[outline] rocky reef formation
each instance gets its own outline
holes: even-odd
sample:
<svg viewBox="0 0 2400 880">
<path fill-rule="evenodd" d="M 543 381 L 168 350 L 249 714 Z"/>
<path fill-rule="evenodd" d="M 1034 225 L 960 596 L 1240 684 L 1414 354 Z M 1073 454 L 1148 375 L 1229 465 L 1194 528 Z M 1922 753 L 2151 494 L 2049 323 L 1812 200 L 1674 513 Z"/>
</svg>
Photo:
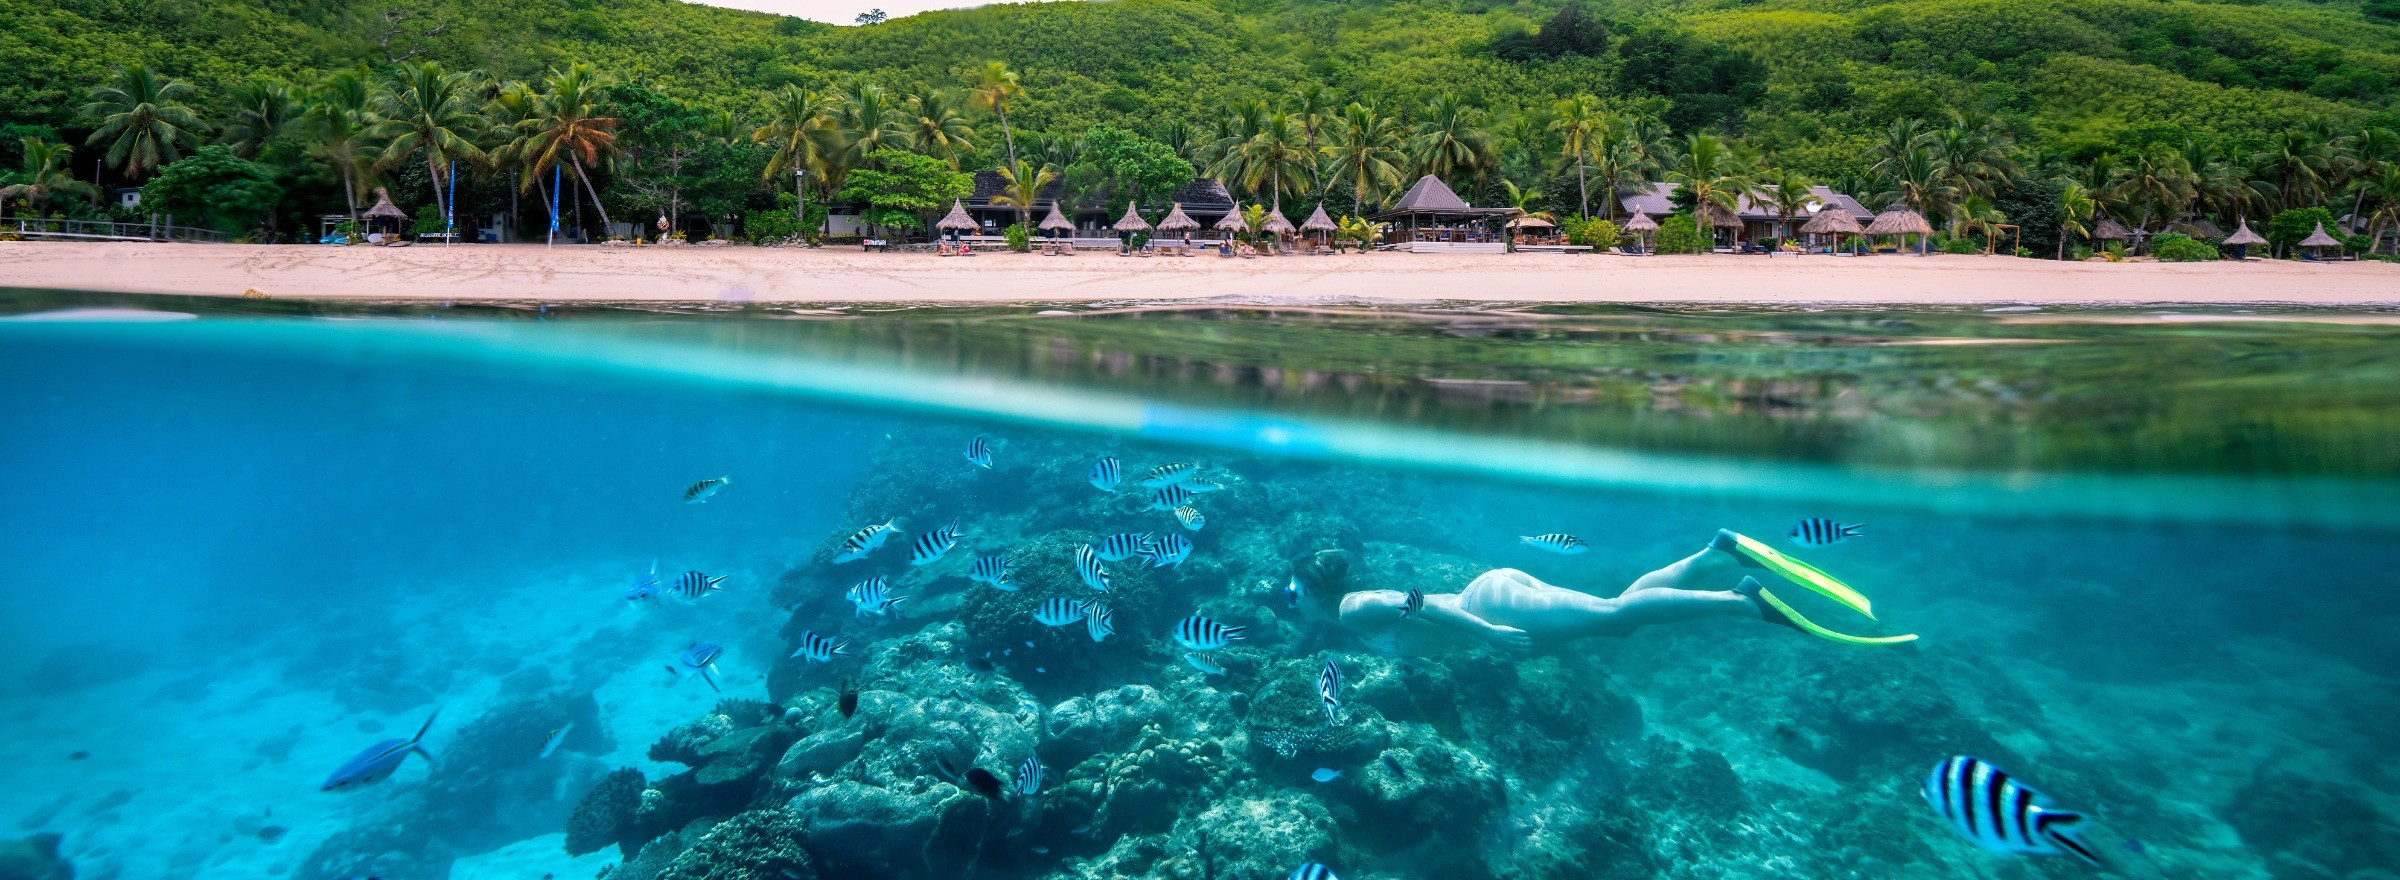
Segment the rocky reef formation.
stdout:
<svg viewBox="0 0 2400 880">
<path fill-rule="evenodd" d="M 43 833 L 16 840 L 0 842 L 0 880 L 73 880 L 75 873 L 73 867 L 60 853 L 61 836 L 53 833 Z"/>
</svg>

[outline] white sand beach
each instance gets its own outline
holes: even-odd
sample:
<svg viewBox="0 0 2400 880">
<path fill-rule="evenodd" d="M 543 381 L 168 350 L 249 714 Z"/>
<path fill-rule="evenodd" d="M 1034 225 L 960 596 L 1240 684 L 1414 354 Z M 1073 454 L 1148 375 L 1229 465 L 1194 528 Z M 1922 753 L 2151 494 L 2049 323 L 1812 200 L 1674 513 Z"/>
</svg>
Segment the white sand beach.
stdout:
<svg viewBox="0 0 2400 880">
<path fill-rule="evenodd" d="M 2068 303 L 2277 303 L 2337 305 L 2400 304 L 2400 264 L 2361 262 L 2064 263 L 2032 259 L 1956 255 L 1841 257 L 1374 254 L 1337 256 L 1129 258 L 1091 250 L 1069 258 L 995 252 L 960 258 L 912 253 L 864 253 L 850 248 L 437 246 L 398 248 L 273 245 L 0 242 L 0 286 L 232 296 L 255 290 L 275 298 L 418 298 L 481 301 L 915 302 L 1165 300 L 1225 297 L 1302 302 L 1330 300 L 1862 304 Z"/>
</svg>

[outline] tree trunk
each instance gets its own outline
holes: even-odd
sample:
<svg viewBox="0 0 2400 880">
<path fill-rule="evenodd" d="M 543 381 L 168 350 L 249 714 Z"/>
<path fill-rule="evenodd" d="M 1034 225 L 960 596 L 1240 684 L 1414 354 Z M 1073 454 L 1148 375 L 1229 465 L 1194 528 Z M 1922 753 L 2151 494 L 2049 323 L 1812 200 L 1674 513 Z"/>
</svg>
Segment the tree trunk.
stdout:
<svg viewBox="0 0 2400 880">
<path fill-rule="evenodd" d="M 436 213 L 445 217 L 449 215 L 449 211 L 446 198 L 443 191 L 441 170 L 437 155 L 434 150 L 428 149 L 427 154 L 428 167 L 436 202 Z"/>
<path fill-rule="evenodd" d="M 1013 168 L 1017 162 L 1017 156 L 1013 143 L 1013 133 L 1010 129 L 1003 102 L 995 101 L 994 108 L 997 116 L 1003 127 L 1010 164 Z"/>
<path fill-rule="evenodd" d="M 2057 252 L 2056 261 L 2063 261 L 2064 257 L 2064 249 L 2069 233 L 2066 225 L 2062 223 L 2058 233 Z"/>
<path fill-rule="evenodd" d="M 1579 215 L 1585 221 L 1589 221 L 1589 205 L 1588 182 L 1586 178 L 1586 172 L 1581 153 L 1579 151 L 1577 165 L 1580 201 L 1581 200 Z"/>
<path fill-rule="evenodd" d="M 596 192 L 590 184 L 579 156 L 572 156 L 574 166 L 578 172 L 578 179 L 584 189 L 590 197 L 596 209 L 602 216 L 604 231 L 613 225 L 605 208 Z"/>
<path fill-rule="evenodd" d="M 346 202 L 348 210 L 348 220 L 352 223 L 356 223 L 358 219 L 358 210 L 356 206 L 357 197 L 355 181 L 355 167 L 346 161 L 343 166 L 343 173 Z"/>
</svg>

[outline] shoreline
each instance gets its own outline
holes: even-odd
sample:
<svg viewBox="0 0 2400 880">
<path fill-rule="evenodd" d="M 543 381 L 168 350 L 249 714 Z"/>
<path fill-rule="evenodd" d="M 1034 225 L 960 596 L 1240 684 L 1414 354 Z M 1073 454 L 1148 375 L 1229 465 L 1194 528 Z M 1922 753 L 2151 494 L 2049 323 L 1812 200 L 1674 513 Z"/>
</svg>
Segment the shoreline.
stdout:
<svg viewBox="0 0 2400 880">
<path fill-rule="evenodd" d="M 420 245 L 403 248 L 148 243 L 0 242 L 0 286 L 86 291 L 240 297 L 250 290 L 281 300 L 434 300 L 482 302 L 933 303 L 1167 301 L 1233 298 L 1264 303 L 1381 302 L 1641 303 L 1799 305 L 1968 305 L 1975 304 L 2400 306 L 2400 264 L 2273 261 L 2105 264 L 1975 255 L 1835 257 L 1376 254 L 1335 256 L 1127 258 L 1103 251 L 1060 257 L 991 252 L 965 258 L 827 248 L 689 247 L 685 248 L 510 245 Z"/>
</svg>

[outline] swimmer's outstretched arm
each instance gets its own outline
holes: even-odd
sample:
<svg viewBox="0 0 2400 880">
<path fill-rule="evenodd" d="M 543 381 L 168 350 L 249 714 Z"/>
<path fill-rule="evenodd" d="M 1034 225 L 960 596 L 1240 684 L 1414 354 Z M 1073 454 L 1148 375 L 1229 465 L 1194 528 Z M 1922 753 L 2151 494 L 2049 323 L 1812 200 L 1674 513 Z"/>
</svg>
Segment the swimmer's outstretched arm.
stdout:
<svg viewBox="0 0 2400 880">
<path fill-rule="evenodd" d="M 1531 645 L 1530 637 L 1524 630 L 1487 621 L 1465 610 L 1461 605 L 1459 594 L 1439 594 L 1426 597 L 1421 619 L 1429 624 L 1459 631 L 1507 650 L 1516 651 L 1530 650 Z"/>
</svg>

